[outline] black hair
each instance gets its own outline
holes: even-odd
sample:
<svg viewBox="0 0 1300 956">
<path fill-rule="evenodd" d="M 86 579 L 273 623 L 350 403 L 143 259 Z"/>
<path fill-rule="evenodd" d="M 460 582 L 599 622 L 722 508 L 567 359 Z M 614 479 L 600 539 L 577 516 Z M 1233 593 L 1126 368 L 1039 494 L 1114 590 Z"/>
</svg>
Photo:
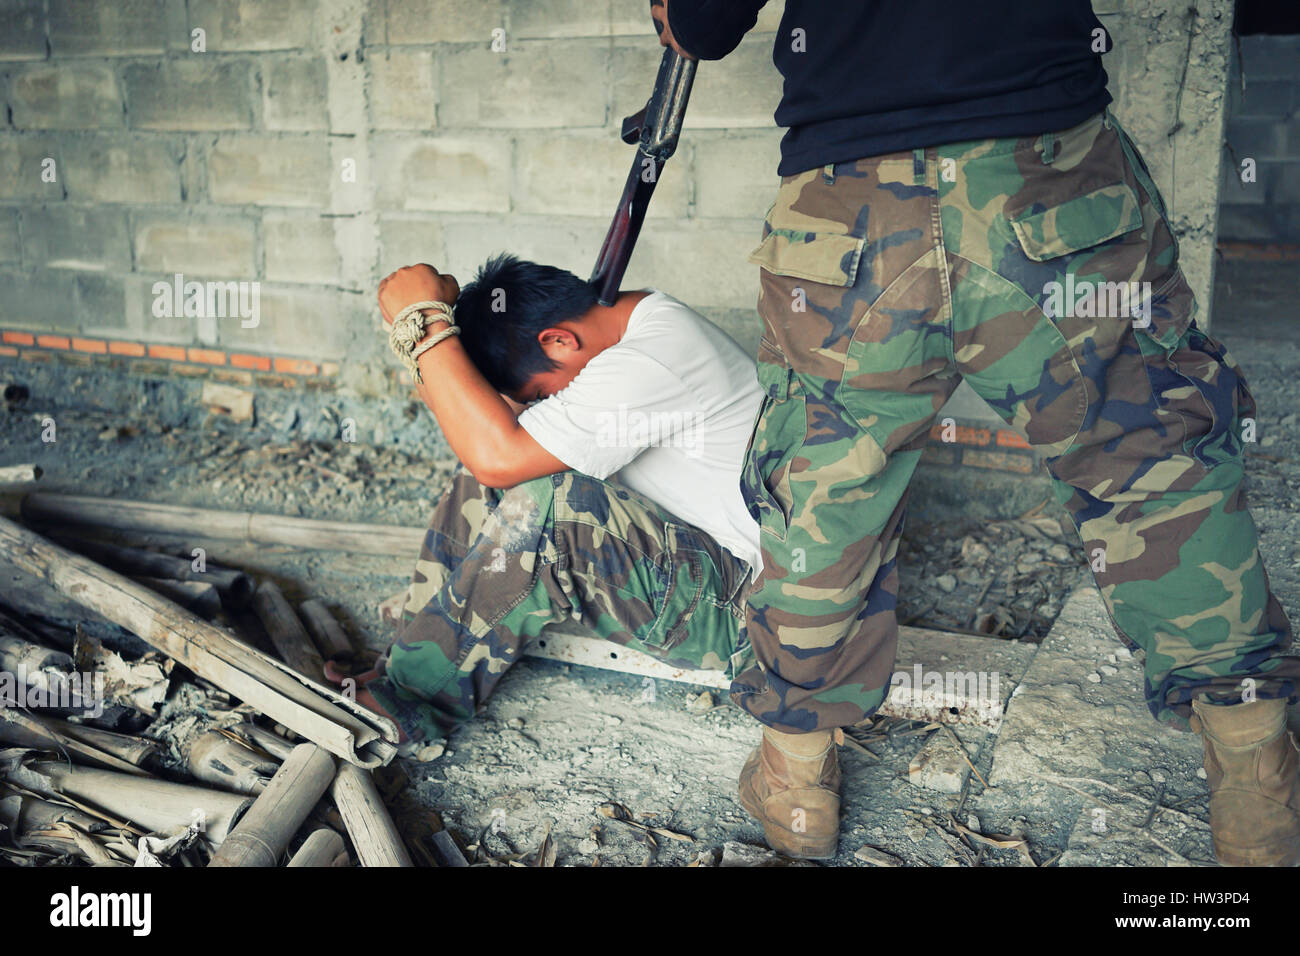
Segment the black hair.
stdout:
<svg viewBox="0 0 1300 956">
<path fill-rule="evenodd" d="M 461 290 L 455 311 L 461 341 L 473 363 L 495 389 L 511 395 L 534 375 L 555 368 L 557 364 L 547 357 L 536 338 L 541 331 L 563 321 L 577 318 L 598 303 L 594 287 L 566 270 L 527 261 L 503 252 L 486 260 L 473 280 Z"/>
</svg>

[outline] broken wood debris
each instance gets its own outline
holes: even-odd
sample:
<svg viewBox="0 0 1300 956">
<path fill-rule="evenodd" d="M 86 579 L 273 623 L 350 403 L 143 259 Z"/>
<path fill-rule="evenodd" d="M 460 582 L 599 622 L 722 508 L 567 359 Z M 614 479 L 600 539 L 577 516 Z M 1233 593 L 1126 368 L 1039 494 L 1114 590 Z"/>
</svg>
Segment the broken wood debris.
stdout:
<svg viewBox="0 0 1300 956">
<path fill-rule="evenodd" d="M 388 812 L 369 772 L 351 765 L 343 765 L 338 769 L 331 792 L 362 866 L 389 867 L 410 867 L 414 865 Z"/>
<path fill-rule="evenodd" d="M 208 865 L 212 867 L 274 867 L 300 825 L 304 822 L 316 803 L 329 787 L 336 770 L 334 759 L 329 753 L 313 744 L 301 744 L 293 750 L 265 789 L 221 844 Z"/>
<path fill-rule="evenodd" d="M 392 722 L 361 707 L 332 689 L 293 673 L 290 669 L 145 588 L 81 556 L 61 548 L 9 520 L 0 517 L 0 550 L 16 567 L 47 582 L 63 594 L 106 617 L 275 720 L 344 759 L 370 767 L 381 764 L 392 758 L 398 733 Z"/>
<path fill-rule="evenodd" d="M 324 672 L 324 660 L 316 650 L 307 631 L 275 583 L 265 579 L 258 587 L 253 598 L 253 608 L 266 630 L 274 647 L 284 662 L 304 676 L 313 680 L 321 680 Z"/>
</svg>

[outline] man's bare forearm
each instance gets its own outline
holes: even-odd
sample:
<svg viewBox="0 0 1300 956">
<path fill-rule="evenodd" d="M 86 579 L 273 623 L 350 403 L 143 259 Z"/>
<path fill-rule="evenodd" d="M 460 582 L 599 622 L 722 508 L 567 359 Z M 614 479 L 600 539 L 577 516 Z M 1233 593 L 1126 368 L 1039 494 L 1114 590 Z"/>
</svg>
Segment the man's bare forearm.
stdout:
<svg viewBox="0 0 1300 956">
<path fill-rule="evenodd" d="M 420 355 L 418 363 L 423 383 L 416 386 L 420 396 L 433 413 L 449 445 L 465 467 L 475 474 L 490 470 L 504 455 L 520 429 L 515 413 L 500 394 L 491 386 L 470 359 L 456 336 L 452 336 Z M 447 327 L 444 323 L 432 323 L 431 330 L 435 332 Z"/>
</svg>

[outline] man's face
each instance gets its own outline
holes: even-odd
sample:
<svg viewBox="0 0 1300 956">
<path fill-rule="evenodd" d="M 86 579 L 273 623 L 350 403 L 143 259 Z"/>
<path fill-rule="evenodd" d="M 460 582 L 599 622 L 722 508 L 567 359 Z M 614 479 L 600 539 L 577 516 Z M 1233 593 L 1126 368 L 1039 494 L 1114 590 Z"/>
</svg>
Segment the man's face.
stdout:
<svg viewBox="0 0 1300 956">
<path fill-rule="evenodd" d="M 577 335 L 573 328 L 562 326 L 546 330 L 539 334 L 538 340 L 544 354 L 555 364 L 554 368 L 535 374 L 510 396 L 515 402 L 525 405 L 550 397 L 570 384 L 599 350 L 594 348 L 589 337 Z"/>
<path fill-rule="evenodd" d="M 531 377 L 514 393 L 510 397 L 519 404 L 526 405 L 547 398 L 565 388 L 577 375 L 586 363 L 585 359 L 579 364 L 575 362 L 563 362 L 556 368 L 535 374 Z"/>
</svg>

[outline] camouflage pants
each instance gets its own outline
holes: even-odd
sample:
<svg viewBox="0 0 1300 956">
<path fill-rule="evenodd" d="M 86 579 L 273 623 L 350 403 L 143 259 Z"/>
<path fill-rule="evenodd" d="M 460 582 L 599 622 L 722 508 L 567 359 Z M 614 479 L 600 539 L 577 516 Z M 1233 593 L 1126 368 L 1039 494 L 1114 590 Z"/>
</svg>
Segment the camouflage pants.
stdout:
<svg viewBox="0 0 1300 956">
<path fill-rule="evenodd" d="M 1155 718 L 1185 728 L 1194 694 L 1225 702 L 1251 687 L 1260 698 L 1295 696 L 1300 660 L 1282 656 L 1291 641 L 1290 624 L 1270 589 L 1243 493 L 1243 429 L 1253 429 L 1254 403 L 1239 368 L 1220 343 L 1196 326 L 1194 296 L 1183 276 L 1163 201 L 1131 140 L 1107 112 L 1064 132 L 1031 138 L 975 141 L 848 162 L 784 177 L 754 255 L 761 270 L 759 376 L 767 392 L 747 456 L 743 484 L 750 510 L 761 523 L 765 568 L 748 600 L 746 631 L 758 663 L 732 683 L 733 701 L 764 723 L 793 733 L 849 724 L 876 710 L 886 695 L 896 650 L 897 548 L 912 475 L 937 412 L 962 379 L 1043 451 L 1055 491 L 1079 530 L 1115 629 L 1128 645 L 1145 653 L 1145 695 Z"/>
<path fill-rule="evenodd" d="M 722 670 L 734 677 L 753 659 L 739 639 L 750 568 L 702 531 L 683 522 L 628 488 L 569 471 L 529 481 L 504 491 L 486 488 L 461 468 L 437 506 L 412 579 L 399 636 L 379 665 L 381 676 L 367 687 L 413 740 L 438 738 L 475 713 L 529 641 L 551 623 L 577 618 L 597 636 L 654 655 L 677 667 Z"/>
</svg>

